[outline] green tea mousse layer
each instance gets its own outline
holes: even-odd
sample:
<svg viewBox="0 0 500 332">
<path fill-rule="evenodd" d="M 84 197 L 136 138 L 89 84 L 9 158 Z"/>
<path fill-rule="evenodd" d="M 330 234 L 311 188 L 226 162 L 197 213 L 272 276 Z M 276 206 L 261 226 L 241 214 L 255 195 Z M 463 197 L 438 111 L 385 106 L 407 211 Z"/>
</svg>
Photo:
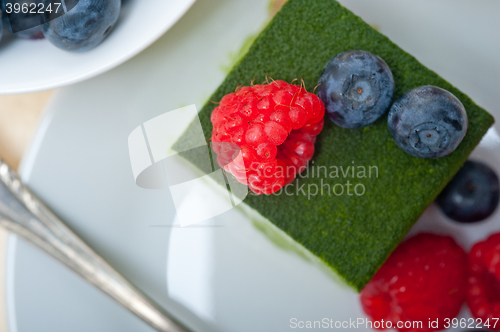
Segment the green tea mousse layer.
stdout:
<svg viewBox="0 0 500 332">
<path fill-rule="evenodd" d="M 237 86 L 263 82 L 269 77 L 290 82 L 295 79 L 303 79 L 310 92 L 315 87 L 326 63 L 338 53 L 352 49 L 366 50 L 383 58 L 392 70 L 396 86 L 394 101 L 406 91 L 422 85 L 433 85 L 446 89 L 458 97 L 467 110 L 469 125 L 467 134 L 457 149 L 446 157 L 435 159 L 424 159 L 411 156 L 400 149 L 392 139 L 387 126 L 387 114 L 373 124 L 361 129 L 346 129 L 336 126 L 326 119 L 325 126 L 316 143 L 316 151 L 309 168 L 290 185 L 276 195 L 249 195 L 244 202 L 321 260 L 356 290 L 361 290 L 371 278 L 426 208 L 436 197 L 461 166 L 493 122 L 492 116 L 457 89 L 412 57 L 334 0 L 290 0 L 255 41 L 246 55 L 231 71 L 224 82 L 211 97 L 211 101 L 220 101 L 223 96 L 234 91 Z M 209 101 L 199 113 L 205 136 L 209 141 L 212 129 L 210 115 L 216 105 Z M 176 145 L 181 152 L 184 140 L 189 140 L 189 129 Z"/>
</svg>

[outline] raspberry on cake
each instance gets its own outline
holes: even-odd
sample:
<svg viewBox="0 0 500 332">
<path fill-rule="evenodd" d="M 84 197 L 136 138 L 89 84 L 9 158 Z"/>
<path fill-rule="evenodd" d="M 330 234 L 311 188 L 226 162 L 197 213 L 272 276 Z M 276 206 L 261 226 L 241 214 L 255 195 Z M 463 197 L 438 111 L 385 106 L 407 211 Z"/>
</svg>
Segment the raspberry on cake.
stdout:
<svg viewBox="0 0 500 332">
<path fill-rule="evenodd" d="M 467 304 L 473 316 L 482 320 L 483 325 L 492 330 L 500 330 L 500 323 L 498 319 L 500 316 L 500 232 L 492 235 L 486 240 L 475 244 L 472 248 L 469 254 L 469 274 L 467 288 Z"/>
<path fill-rule="evenodd" d="M 407 240 L 398 246 L 374 277 L 361 293 L 361 303 L 365 312 L 374 321 L 384 321 L 387 328 L 389 322 L 399 331 L 432 331 L 444 329 L 447 319 L 451 320 L 457 316 L 465 299 L 465 289 L 467 274 L 466 253 L 451 237 L 425 233 L 421 233 Z M 420 326 L 413 325 L 409 328 L 404 326 L 404 322 L 423 322 Z M 429 321 L 439 321 L 438 326 L 429 326 Z"/>
<path fill-rule="evenodd" d="M 212 137 L 212 146 L 216 154 L 219 165 L 240 182 L 247 185 L 255 194 L 271 194 L 277 191 L 294 180 L 296 175 L 303 171 L 314 154 L 314 145 L 316 138 L 323 128 L 325 110 L 324 105 L 316 95 L 307 92 L 302 86 L 289 84 L 283 81 L 274 81 L 269 84 L 240 87 L 236 92 L 224 96 L 219 105 L 212 111 L 211 120 L 213 126 Z"/>
</svg>

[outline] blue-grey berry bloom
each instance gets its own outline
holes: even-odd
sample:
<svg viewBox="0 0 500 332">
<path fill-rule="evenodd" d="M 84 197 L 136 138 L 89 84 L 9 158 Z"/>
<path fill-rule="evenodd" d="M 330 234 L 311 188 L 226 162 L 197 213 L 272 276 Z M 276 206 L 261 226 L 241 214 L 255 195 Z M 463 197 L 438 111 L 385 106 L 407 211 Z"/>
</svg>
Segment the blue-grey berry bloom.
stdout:
<svg viewBox="0 0 500 332">
<path fill-rule="evenodd" d="M 340 53 L 331 60 L 325 67 L 319 82 L 318 95 L 325 105 L 326 112 L 331 121 L 344 128 L 362 128 L 372 123 L 382 116 L 389 108 L 394 92 L 394 81 L 392 73 L 387 64 L 381 58 L 366 51 L 355 50 Z"/>
<path fill-rule="evenodd" d="M 411 155 L 424 158 L 436 158 L 445 156 L 455 150 L 466 134 L 468 123 L 468 119 L 464 106 L 453 94 L 441 88 L 433 86 L 422 86 L 406 92 L 391 107 L 388 117 L 388 125 L 391 135 L 398 146 Z"/>
<path fill-rule="evenodd" d="M 43 28 L 43 32 L 47 40 L 56 46 L 67 51 L 81 52 L 89 50 L 95 47 L 103 41 L 108 35 L 118 20 L 121 8 L 121 0 L 80 0 L 75 6 L 64 15 L 44 24 Z"/>
</svg>

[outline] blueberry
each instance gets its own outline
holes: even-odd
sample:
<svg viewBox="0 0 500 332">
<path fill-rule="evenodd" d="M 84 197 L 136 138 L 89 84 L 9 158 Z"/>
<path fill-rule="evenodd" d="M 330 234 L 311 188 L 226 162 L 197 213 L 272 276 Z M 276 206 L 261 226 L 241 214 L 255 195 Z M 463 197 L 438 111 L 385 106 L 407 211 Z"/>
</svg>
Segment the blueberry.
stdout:
<svg viewBox="0 0 500 332">
<path fill-rule="evenodd" d="M 42 25 L 44 22 L 43 14 L 31 13 L 30 10 L 25 14 L 22 10 L 18 13 L 12 13 L 8 19 L 5 10 L 5 1 L 2 1 L 2 9 L 4 12 L 5 18 L 4 23 L 7 28 L 14 33 L 14 35 L 20 38 L 34 40 L 43 39 L 44 37 L 42 30 Z M 7 2 L 13 5 L 17 4 L 22 5 L 26 4 L 28 9 L 33 8 L 37 9 L 39 4 L 44 4 L 45 7 L 49 2 L 48 0 L 8 0 Z"/>
<path fill-rule="evenodd" d="M 42 26 L 41 25 L 32 28 L 15 33 L 16 36 L 23 39 L 36 40 L 43 39 L 44 37 L 42 30 Z"/>
<path fill-rule="evenodd" d="M 437 202 L 443 212 L 450 218 L 456 221 L 467 223 L 482 221 L 490 216 L 495 210 L 499 202 L 500 191 L 499 179 L 493 170 L 485 164 L 475 161 L 467 161 L 461 169 L 438 197 Z"/>
<path fill-rule="evenodd" d="M 57 47 L 68 51 L 81 52 L 89 50 L 101 43 L 110 32 L 117 21 L 121 7 L 121 0 L 80 0 L 75 6 L 64 15 L 43 25 L 43 32 L 46 38 Z"/>
<path fill-rule="evenodd" d="M 320 85 L 318 92 L 319 97 L 325 105 L 327 114 L 331 121 L 344 128 L 362 128 L 374 122 L 386 112 L 390 105 L 394 91 L 394 80 L 390 69 L 382 58 L 365 51 L 355 50 L 341 53 L 330 60 L 323 70 L 322 76 L 319 80 Z"/>
<path fill-rule="evenodd" d="M 411 155 L 424 158 L 436 158 L 444 156 L 455 150 L 466 134 L 468 123 L 467 115 L 464 106 L 453 94 L 443 89 L 433 86 L 422 86 L 406 92 L 391 107 L 388 117 L 388 125 L 391 135 L 398 146 Z"/>
</svg>

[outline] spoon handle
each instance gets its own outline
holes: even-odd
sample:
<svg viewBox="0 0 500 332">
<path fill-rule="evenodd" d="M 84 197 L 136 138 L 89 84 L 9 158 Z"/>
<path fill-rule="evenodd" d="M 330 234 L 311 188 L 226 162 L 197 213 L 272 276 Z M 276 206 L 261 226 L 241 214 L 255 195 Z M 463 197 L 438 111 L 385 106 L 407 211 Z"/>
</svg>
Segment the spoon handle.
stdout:
<svg viewBox="0 0 500 332">
<path fill-rule="evenodd" d="M 28 241 L 44 250 L 77 273 L 84 279 L 101 290 L 158 331 L 165 332 L 187 332 L 186 328 L 182 326 L 129 282 L 88 246 L 57 217 L 24 185 L 16 173 L 0 159 L 0 225 L 10 231 L 19 235 Z"/>
</svg>

